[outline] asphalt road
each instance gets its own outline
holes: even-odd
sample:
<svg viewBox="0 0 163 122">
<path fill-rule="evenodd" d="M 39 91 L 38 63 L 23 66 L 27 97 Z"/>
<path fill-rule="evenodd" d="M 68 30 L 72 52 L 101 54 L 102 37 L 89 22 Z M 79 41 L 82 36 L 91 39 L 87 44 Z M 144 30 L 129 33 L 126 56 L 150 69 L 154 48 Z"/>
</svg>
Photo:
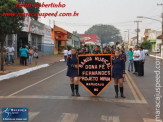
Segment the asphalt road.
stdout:
<svg viewBox="0 0 163 122">
<path fill-rule="evenodd" d="M 81 84 L 79 90 L 82 97 L 71 97 L 71 92 L 69 84 L 69 79 L 66 75 L 67 66 L 64 61 L 50 66 L 27 74 L 22 76 L 6 80 L 0 82 L 0 108 L 5 107 L 25 107 L 29 108 L 29 122 L 155 122 L 155 115 L 156 110 L 155 105 L 156 105 L 155 100 L 155 75 L 154 71 L 156 70 L 155 63 L 156 63 L 155 58 L 147 57 L 145 65 L 145 77 L 140 77 L 136 76 L 128 72 L 124 83 L 126 99 L 119 98 L 117 99 L 114 98 L 114 86 L 113 82 L 97 97 L 93 97 Z M 163 111 L 163 103 L 162 101 L 160 111 L 162 115 Z M 162 66 L 163 62 L 160 59 L 161 67 L 161 73 L 163 70 Z M 161 85 L 163 86 L 162 80 L 163 76 L 161 76 Z M 161 115 L 161 119 L 163 120 L 163 118 Z M 163 92 L 161 90 L 161 95 Z"/>
</svg>

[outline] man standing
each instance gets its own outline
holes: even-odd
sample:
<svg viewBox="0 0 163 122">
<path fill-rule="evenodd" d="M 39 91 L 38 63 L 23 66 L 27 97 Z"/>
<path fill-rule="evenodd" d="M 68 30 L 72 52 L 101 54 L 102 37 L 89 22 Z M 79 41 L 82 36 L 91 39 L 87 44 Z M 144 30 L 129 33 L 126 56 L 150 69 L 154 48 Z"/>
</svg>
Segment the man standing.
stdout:
<svg viewBox="0 0 163 122">
<path fill-rule="evenodd" d="M 139 64 L 138 66 L 140 54 L 140 50 L 138 50 L 138 46 L 136 44 L 133 56 L 134 66 L 135 70 L 134 74 L 138 74 L 138 68 Z"/>
<path fill-rule="evenodd" d="M 145 56 L 145 52 L 144 52 L 142 47 L 140 47 L 140 55 L 138 65 L 138 76 L 144 76 L 144 68 Z"/>
<path fill-rule="evenodd" d="M 8 65 L 10 65 L 11 61 L 13 65 L 14 63 L 14 53 L 15 51 L 14 46 L 13 48 L 11 44 L 8 48 L 7 46 L 8 54 Z"/>
</svg>

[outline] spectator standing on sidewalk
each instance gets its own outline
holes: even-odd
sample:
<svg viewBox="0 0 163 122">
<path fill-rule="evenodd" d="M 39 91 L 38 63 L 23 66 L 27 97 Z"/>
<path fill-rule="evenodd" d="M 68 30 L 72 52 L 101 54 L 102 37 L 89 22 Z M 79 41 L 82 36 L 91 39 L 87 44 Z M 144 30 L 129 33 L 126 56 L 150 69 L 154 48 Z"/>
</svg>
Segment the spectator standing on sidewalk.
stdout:
<svg viewBox="0 0 163 122">
<path fill-rule="evenodd" d="M 120 53 L 117 49 L 115 52 L 115 55 L 112 59 L 113 68 L 112 71 L 112 76 L 114 79 L 114 83 L 115 91 L 116 93 L 115 98 L 118 98 L 118 89 L 120 88 L 121 97 L 124 98 L 125 98 L 124 94 L 123 93 L 124 89 L 123 88 L 123 79 L 125 76 L 125 63 L 121 56 L 120 57 Z M 119 83 L 119 88 L 118 86 Z"/>
<path fill-rule="evenodd" d="M 142 47 L 140 47 L 140 54 L 138 66 L 138 76 L 144 76 L 144 70 L 145 56 L 145 52 L 144 52 Z"/>
<path fill-rule="evenodd" d="M 29 60 L 29 64 L 32 64 L 32 62 L 34 51 L 30 45 L 28 52 Z"/>
<path fill-rule="evenodd" d="M 68 51 L 66 47 L 64 50 L 64 57 L 66 63 L 67 61 Z"/>
<path fill-rule="evenodd" d="M 135 70 L 134 74 L 136 74 L 137 76 L 138 72 L 138 66 L 140 54 L 140 50 L 139 50 L 137 45 L 136 44 L 135 49 L 133 55 L 134 66 Z"/>
<path fill-rule="evenodd" d="M 34 53 L 35 65 L 36 67 L 38 65 L 39 53 L 38 49 L 36 49 Z"/>
<path fill-rule="evenodd" d="M 4 62 L 7 66 L 8 62 L 8 53 L 5 47 L 4 49 L 4 54 L 3 52 L 4 58 Z"/>
<path fill-rule="evenodd" d="M 133 72 L 133 52 L 131 47 L 128 52 L 129 57 L 128 58 L 129 62 L 128 69 L 129 73 L 131 71 Z M 131 69 L 131 70 L 130 70 L 130 69 Z"/>
<path fill-rule="evenodd" d="M 78 77 L 78 73 L 77 58 L 77 52 L 75 48 L 72 48 L 71 50 L 72 54 L 70 58 L 69 56 L 67 62 L 68 67 L 67 71 L 67 75 L 70 79 L 70 85 L 72 93 L 72 94 L 70 95 L 75 96 L 76 93 L 76 96 L 80 96 L 79 92 L 78 91 L 79 87 L 78 83 L 79 85 Z"/>
<path fill-rule="evenodd" d="M 20 63 L 22 66 L 23 63 L 22 62 L 21 51 L 20 50 L 23 48 L 21 47 L 20 46 L 19 51 Z"/>
<path fill-rule="evenodd" d="M 23 65 L 27 66 L 27 62 L 28 52 L 28 48 L 27 50 L 26 46 L 23 46 L 20 50 L 20 56 L 22 60 L 22 65 Z"/>
<path fill-rule="evenodd" d="M 11 61 L 13 65 L 14 63 L 14 54 L 15 50 L 13 46 L 11 44 L 8 48 L 7 46 L 8 56 L 8 65 L 12 64 L 11 63 Z"/>
</svg>

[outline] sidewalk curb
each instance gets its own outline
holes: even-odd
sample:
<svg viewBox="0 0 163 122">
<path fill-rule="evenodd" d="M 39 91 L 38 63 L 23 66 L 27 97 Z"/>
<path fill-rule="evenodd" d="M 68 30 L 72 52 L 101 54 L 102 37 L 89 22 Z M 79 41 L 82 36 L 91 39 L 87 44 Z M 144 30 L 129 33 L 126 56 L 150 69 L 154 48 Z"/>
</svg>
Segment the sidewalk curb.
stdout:
<svg viewBox="0 0 163 122">
<path fill-rule="evenodd" d="M 14 72 L 4 75 L 0 76 L 0 82 L 6 79 L 8 79 L 20 76 L 28 73 L 32 71 L 33 71 L 46 67 L 51 66 L 48 64 L 44 64 L 37 67 L 34 67 L 21 70 Z"/>
<path fill-rule="evenodd" d="M 162 58 L 158 56 L 152 55 L 148 55 L 155 58 L 156 58 L 156 57 L 160 59 L 163 59 L 163 58 Z"/>
</svg>

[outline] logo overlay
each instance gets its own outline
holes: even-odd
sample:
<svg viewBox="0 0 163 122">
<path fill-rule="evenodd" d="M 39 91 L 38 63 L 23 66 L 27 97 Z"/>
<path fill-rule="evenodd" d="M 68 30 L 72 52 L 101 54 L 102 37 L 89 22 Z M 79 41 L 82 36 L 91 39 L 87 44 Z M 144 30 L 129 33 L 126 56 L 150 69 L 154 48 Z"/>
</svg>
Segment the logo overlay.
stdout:
<svg viewBox="0 0 163 122">
<path fill-rule="evenodd" d="M 81 84 L 94 96 L 98 96 L 104 89 L 105 88 L 110 84 L 111 80 L 111 65 L 112 67 L 111 58 L 112 60 L 111 55 L 107 54 L 95 54 L 91 55 L 79 55 L 78 58 L 78 65 L 79 79 Z"/>
<path fill-rule="evenodd" d="M 28 121 L 28 108 L 3 108 L 1 109 L 2 111 L 2 121 Z"/>
</svg>

